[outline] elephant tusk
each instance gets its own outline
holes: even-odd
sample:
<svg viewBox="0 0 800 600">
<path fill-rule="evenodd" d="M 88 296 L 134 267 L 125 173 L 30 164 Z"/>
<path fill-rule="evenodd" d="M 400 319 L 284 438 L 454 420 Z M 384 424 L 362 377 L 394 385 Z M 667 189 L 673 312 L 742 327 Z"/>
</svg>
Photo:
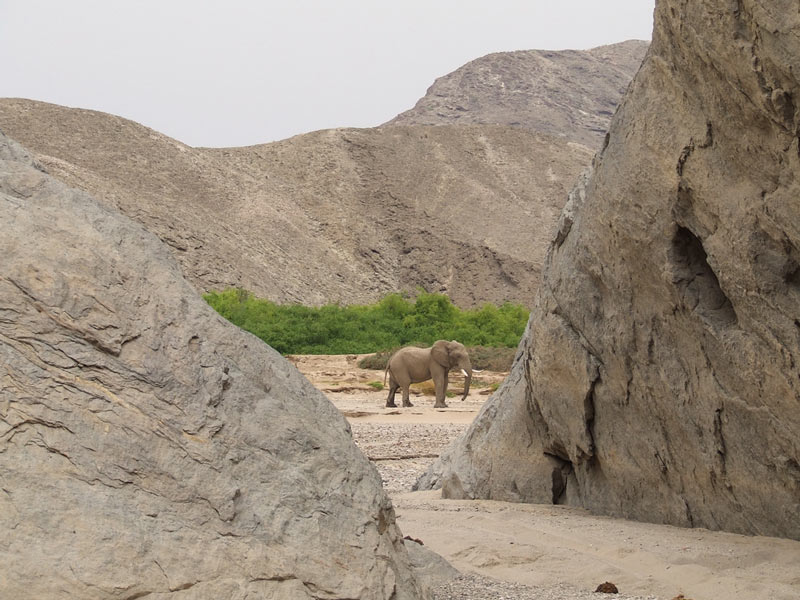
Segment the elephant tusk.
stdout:
<svg viewBox="0 0 800 600">
<path fill-rule="evenodd" d="M 475 373 L 479 373 L 483 371 L 484 370 L 472 369 L 472 372 Z"/>
<path fill-rule="evenodd" d="M 461 373 L 466 377 L 468 377 L 469 376 L 467 372 L 463 369 L 461 369 Z"/>
</svg>

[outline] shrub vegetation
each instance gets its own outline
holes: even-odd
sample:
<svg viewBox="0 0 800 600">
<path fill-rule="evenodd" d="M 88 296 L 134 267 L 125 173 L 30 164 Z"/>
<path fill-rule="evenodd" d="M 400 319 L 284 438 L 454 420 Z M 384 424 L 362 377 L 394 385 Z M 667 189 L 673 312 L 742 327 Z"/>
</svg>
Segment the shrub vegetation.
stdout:
<svg viewBox="0 0 800 600">
<path fill-rule="evenodd" d="M 281 305 L 256 297 L 242 288 L 204 294 L 207 302 L 226 319 L 259 337 L 282 354 L 341 354 L 378 352 L 414 344 L 428 346 L 439 339 L 455 339 L 467 346 L 514 348 L 518 345 L 528 318 L 528 311 L 524 306 L 507 303 L 499 307 L 489 304 L 473 310 L 462 310 L 453 305 L 448 296 L 421 292 L 413 301 L 398 294 L 390 294 L 374 305 L 328 305 L 316 308 L 299 305 Z"/>
</svg>

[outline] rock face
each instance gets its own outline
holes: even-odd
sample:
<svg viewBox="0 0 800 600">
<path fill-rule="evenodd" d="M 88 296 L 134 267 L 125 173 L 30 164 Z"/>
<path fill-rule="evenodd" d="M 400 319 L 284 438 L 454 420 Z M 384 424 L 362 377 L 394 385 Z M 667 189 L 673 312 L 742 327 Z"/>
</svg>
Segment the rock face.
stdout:
<svg viewBox="0 0 800 600">
<path fill-rule="evenodd" d="M 569 504 L 635 519 L 800 539 L 800 218 L 798 76 L 800 20 L 796 4 L 783 0 L 686 2 L 658 0 L 653 45 L 613 123 L 607 143 L 591 175 L 572 193 L 547 256 L 542 286 L 511 375 L 468 431 L 418 484 L 422 487 L 442 485 L 444 495 Z"/>
<path fill-rule="evenodd" d="M 353 444 L 347 421 L 290 364 L 255 338 L 222 321 L 197 295 L 161 243 L 137 224 L 41 172 L 19 146 L 0 135 L 0 403 L 0 598 L 293 598 L 420 598 L 394 515 L 375 470 Z"/>
<path fill-rule="evenodd" d="M 583 146 L 504 126 L 401 127 L 320 131 L 274 143 L 244 148 L 218 149 L 191 148 L 137 124 L 115 116 L 24 100 L 0 99 L 0 128 L 35 154 L 36 160 L 52 175 L 118 209 L 160 237 L 180 263 L 185 277 L 201 291 L 239 286 L 277 302 L 299 302 L 307 304 L 372 302 L 390 292 L 424 290 L 448 293 L 458 305 L 472 306 L 487 302 L 529 302 L 535 292 L 546 248 L 567 194 L 576 177 L 591 161 L 592 152 Z"/>
<path fill-rule="evenodd" d="M 649 43 L 630 39 L 624 42 L 583 51 L 579 50 L 550 51 L 536 50 L 494 53 L 470 62 L 455 71 L 436 80 L 414 107 L 389 121 L 386 125 L 499 124 L 520 127 L 583 144 L 593 149 L 599 149 L 615 110 L 644 57 Z"/>
</svg>

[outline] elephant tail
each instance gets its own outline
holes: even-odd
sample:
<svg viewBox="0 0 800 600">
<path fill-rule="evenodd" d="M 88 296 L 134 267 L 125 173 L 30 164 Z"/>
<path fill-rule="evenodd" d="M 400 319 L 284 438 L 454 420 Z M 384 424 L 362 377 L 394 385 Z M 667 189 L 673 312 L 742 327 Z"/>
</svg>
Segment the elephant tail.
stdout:
<svg viewBox="0 0 800 600">
<path fill-rule="evenodd" d="M 383 382 L 384 388 L 386 385 L 387 375 L 389 367 L 387 362 L 387 365 L 384 372 L 384 378 Z"/>
</svg>

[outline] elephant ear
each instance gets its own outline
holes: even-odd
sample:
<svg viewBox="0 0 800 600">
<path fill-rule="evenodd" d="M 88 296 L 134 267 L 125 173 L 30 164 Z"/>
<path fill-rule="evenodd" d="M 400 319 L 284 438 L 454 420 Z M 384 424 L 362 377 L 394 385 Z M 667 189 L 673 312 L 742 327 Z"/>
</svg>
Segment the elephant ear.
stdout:
<svg viewBox="0 0 800 600">
<path fill-rule="evenodd" d="M 434 361 L 445 369 L 449 369 L 450 365 L 448 349 L 448 342 L 444 340 L 436 341 L 431 349 L 431 355 Z"/>
</svg>

